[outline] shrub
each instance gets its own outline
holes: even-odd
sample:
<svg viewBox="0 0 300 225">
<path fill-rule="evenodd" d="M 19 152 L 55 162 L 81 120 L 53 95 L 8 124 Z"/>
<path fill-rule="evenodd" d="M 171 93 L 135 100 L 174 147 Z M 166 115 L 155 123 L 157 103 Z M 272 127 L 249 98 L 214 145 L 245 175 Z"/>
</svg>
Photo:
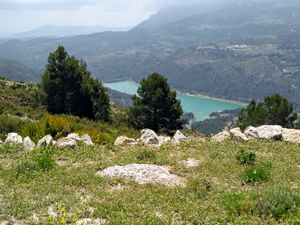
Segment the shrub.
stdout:
<svg viewBox="0 0 300 225">
<path fill-rule="evenodd" d="M 156 156 L 155 152 L 151 151 L 144 150 L 144 151 L 139 152 L 137 156 L 137 159 L 140 160 L 155 159 L 156 157 Z"/>
<path fill-rule="evenodd" d="M 245 169 L 241 176 L 242 177 L 242 181 L 248 183 L 260 182 L 267 181 L 269 180 L 271 176 L 270 171 L 272 167 L 272 164 L 268 162 L 264 162 L 266 163 L 261 163 L 258 165 L 252 166 L 249 168 Z"/>
<path fill-rule="evenodd" d="M 281 186 L 279 187 L 270 189 L 263 192 L 260 198 L 260 199 L 256 205 L 256 210 L 260 216 L 271 216 L 278 220 L 286 215 L 291 214 L 295 212 L 299 209 L 300 203 L 300 195 L 299 191 L 293 190 L 290 189 L 286 187 Z"/>
<path fill-rule="evenodd" d="M 243 149 L 241 149 L 237 156 L 236 155 L 237 160 L 240 164 L 244 164 L 251 165 L 255 164 L 256 156 L 256 154 L 252 152 L 245 152 L 245 150 Z"/>
</svg>

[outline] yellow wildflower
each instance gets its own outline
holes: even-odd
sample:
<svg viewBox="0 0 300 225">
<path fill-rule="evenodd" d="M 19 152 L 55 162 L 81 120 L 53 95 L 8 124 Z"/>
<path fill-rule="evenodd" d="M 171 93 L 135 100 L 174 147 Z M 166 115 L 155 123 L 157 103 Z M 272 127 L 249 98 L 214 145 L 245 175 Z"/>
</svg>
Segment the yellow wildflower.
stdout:
<svg viewBox="0 0 300 225">
<path fill-rule="evenodd" d="M 65 224 L 66 222 L 64 218 L 64 216 L 61 220 L 61 224 Z"/>
<path fill-rule="evenodd" d="M 74 223 L 78 221 L 78 218 L 73 218 L 72 221 Z"/>
</svg>

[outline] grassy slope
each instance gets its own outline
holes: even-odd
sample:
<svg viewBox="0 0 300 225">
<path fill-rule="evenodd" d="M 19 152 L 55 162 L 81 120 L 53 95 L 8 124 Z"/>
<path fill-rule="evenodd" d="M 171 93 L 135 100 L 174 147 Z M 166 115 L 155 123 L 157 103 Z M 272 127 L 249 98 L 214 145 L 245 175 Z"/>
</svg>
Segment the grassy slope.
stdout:
<svg viewBox="0 0 300 225">
<path fill-rule="evenodd" d="M 300 196 L 299 192 L 300 174 L 300 164 L 299 145 L 287 143 L 258 140 L 253 140 L 247 143 L 228 141 L 222 143 L 200 142 L 193 141 L 176 145 L 166 144 L 160 147 L 142 146 L 133 146 L 122 148 L 109 145 L 94 147 L 81 146 L 76 150 L 37 149 L 31 152 L 26 152 L 20 147 L 1 146 L 0 151 L 0 221 L 10 221 L 14 218 L 24 224 L 35 224 L 34 216 L 39 217 L 43 224 L 61 224 L 62 215 L 67 214 L 64 221 L 71 222 L 73 218 L 85 218 L 102 219 L 107 224 L 299 224 L 299 212 Z M 157 185 L 140 185 L 133 181 L 127 181 L 123 179 L 109 179 L 95 176 L 96 172 L 109 166 L 130 164 L 131 163 L 146 163 L 167 166 L 170 172 L 189 179 L 186 187 L 180 187 L 170 188 Z M 244 170 L 250 166 L 242 165 L 237 162 L 236 156 L 242 148 L 247 152 L 254 152 L 257 156 L 256 163 L 271 162 L 270 179 L 264 182 L 250 183 L 242 183 L 241 176 Z M 278 212 L 271 215 L 265 212 L 268 204 L 276 206 L 274 202 L 270 204 L 270 199 L 280 198 L 277 203 L 285 202 L 289 191 L 284 191 L 285 195 L 279 194 L 272 194 L 274 190 L 284 190 L 282 186 L 287 187 L 296 197 L 296 208 L 288 214 L 288 207 L 283 204 L 283 213 Z M 201 163 L 197 167 L 187 168 L 178 162 L 188 158 L 200 159 Z M 59 216 L 57 220 L 52 221 L 48 214 L 52 211 Z M 156 152 L 141 160 L 139 156 L 144 155 L 145 151 Z M 271 197 L 267 197 L 266 193 L 271 193 Z M 291 201 L 286 205 L 292 205 Z"/>
</svg>

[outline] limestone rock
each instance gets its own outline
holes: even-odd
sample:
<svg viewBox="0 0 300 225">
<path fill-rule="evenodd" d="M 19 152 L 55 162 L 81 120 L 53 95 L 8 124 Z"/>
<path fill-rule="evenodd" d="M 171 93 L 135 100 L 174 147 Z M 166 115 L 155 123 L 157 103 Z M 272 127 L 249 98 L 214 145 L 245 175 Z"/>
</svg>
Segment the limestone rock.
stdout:
<svg viewBox="0 0 300 225">
<path fill-rule="evenodd" d="M 83 142 L 87 145 L 94 145 L 94 143 L 92 141 L 91 137 L 87 134 L 83 134 L 81 138 Z"/>
<path fill-rule="evenodd" d="M 24 143 L 23 143 L 25 151 L 26 150 L 27 152 L 27 150 L 31 150 L 35 148 L 36 146 L 36 144 L 32 141 L 31 140 L 28 136 L 24 138 Z"/>
<path fill-rule="evenodd" d="M 132 138 L 129 138 L 125 136 L 120 136 L 115 140 L 114 145 L 119 146 L 124 146 L 131 143 L 133 143 L 136 141 Z"/>
<path fill-rule="evenodd" d="M 244 142 L 248 141 L 248 140 L 247 136 L 243 133 L 242 132 L 239 127 L 231 129 L 230 128 L 230 133 L 232 136 L 233 140 L 242 141 L 246 141 Z"/>
<path fill-rule="evenodd" d="M 160 145 L 161 144 L 171 141 L 171 138 L 170 137 L 162 136 L 158 136 L 159 140 Z"/>
<path fill-rule="evenodd" d="M 178 129 L 172 139 L 172 142 L 175 143 L 186 142 L 187 140 L 187 139 Z"/>
<path fill-rule="evenodd" d="M 300 130 L 292 129 L 283 128 L 282 131 L 282 137 L 283 141 L 285 141 L 295 143 L 300 143 Z"/>
<path fill-rule="evenodd" d="M 257 128 L 252 126 L 250 126 L 246 128 L 244 132 L 244 133 L 248 138 L 249 139 L 254 138 L 258 138 L 258 135 Z"/>
<path fill-rule="evenodd" d="M 161 166 L 145 164 L 129 164 L 131 165 L 119 166 L 115 166 L 109 167 L 99 172 L 97 175 L 110 177 L 113 178 L 119 177 L 130 180 L 134 180 L 140 184 L 144 184 L 148 183 L 157 184 L 168 186 L 184 185 L 185 180 L 175 175 L 170 174 L 167 169 Z"/>
<path fill-rule="evenodd" d="M 224 130 L 224 131 L 221 132 L 213 136 L 211 139 L 212 142 L 220 142 L 226 140 L 230 138 L 230 134 L 229 132 Z"/>
<path fill-rule="evenodd" d="M 74 139 L 67 137 L 66 138 L 62 138 L 58 139 L 56 143 L 55 144 L 56 147 L 61 148 L 70 148 L 74 149 L 74 148 L 78 147 L 77 144 L 77 143 Z"/>
<path fill-rule="evenodd" d="M 181 164 L 188 168 L 193 167 L 194 167 L 198 166 L 201 162 L 201 160 L 199 160 L 192 158 L 188 158 L 187 160 L 183 160 L 179 162 Z"/>
<path fill-rule="evenodd" d="M 158 145 L 159 143 L 159 139 L 155 132 L 153 130 L 149 129 L 143 129 L 141 132 L 141 138 L 137 140 L 140 141 L 141 141 L 145 143 L 145 144 L 149 144 Z"/>
<path fill-rule="evenodd" d="M 16 133 L 8 133 L 8 135 L 6 139 L 5 138 L 5 143 L 14 144 L 18 144 L 23 143 L 22 137 Z"/>
<path fill-rule="evenodd" d="M 74 133 L 71 133 L 70 135 L 69 133 L 67 137 L 79 142 L 82 142 L 82 138 L 78 135 Z"/>
<path fill-rule="evenodd" d="M 39 140 L 37 144 L 37 148 L 41 148 L 40 147 L 45 145 L 47 146 L 50 145 L 50 144 L 52 140 L 53 139 L 51 135 L 47 135 L 45 136 L 41 139 Z"/>
<path fill-rule="evenodd" d="M 259 138 L 264 139 L 271 139 L 280 140 L 282 137 L 282 127 L 278 125 L 265 125 L 257 127 L 257 133 Z"/>
</svg>

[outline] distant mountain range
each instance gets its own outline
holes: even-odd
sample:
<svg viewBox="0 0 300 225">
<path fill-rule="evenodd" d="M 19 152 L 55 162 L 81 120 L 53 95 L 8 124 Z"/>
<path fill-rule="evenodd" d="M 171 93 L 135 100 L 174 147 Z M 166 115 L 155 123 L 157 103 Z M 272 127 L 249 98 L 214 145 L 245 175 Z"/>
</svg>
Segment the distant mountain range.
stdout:
<svg viewBox="0 0 300 225">
<path fill-rule="evenodd" d="M 49 25 L 45 25 L 38 28 L 29 31 L 17 33 L 16 33 L 11 36 L 18 37 L 63 37 L 80 35 L 84 35 L 101 32 L 108 31 L 126 31 L 132 28 L 133 27 L 117 27 L 95 26 L 69 26 Z"/>
<path fill-rule="evenodd" d="M 261 100 L 267 95 L 271 95 L 278 92 L 292 102 L 296 107 L 300 109 L 300 4 L 300 0 L 228 0 L 222 7 L 215 5 L 204 7 L 198 4 L 184 8 L 180 6 L 163 9 L 142 23 L 128 31 L 104 32 L 70 37 L 50 38 L 44 37 L 27 40 L 10 40 L 0 43 L 0 56 L 16 60 L 32 68 L 43 69 L 46 63 L 49 52 L 54 51 L 58 45 L 64 45 L 68 53 L 84 59 L 93 75 L 106 82 L 121 79 L 132 79 L 138 82 L 153 72 L 158 72 L 166 76 L 172 87 L 180 91 L 248 102 L 252 98 Z"/>
</svg>

